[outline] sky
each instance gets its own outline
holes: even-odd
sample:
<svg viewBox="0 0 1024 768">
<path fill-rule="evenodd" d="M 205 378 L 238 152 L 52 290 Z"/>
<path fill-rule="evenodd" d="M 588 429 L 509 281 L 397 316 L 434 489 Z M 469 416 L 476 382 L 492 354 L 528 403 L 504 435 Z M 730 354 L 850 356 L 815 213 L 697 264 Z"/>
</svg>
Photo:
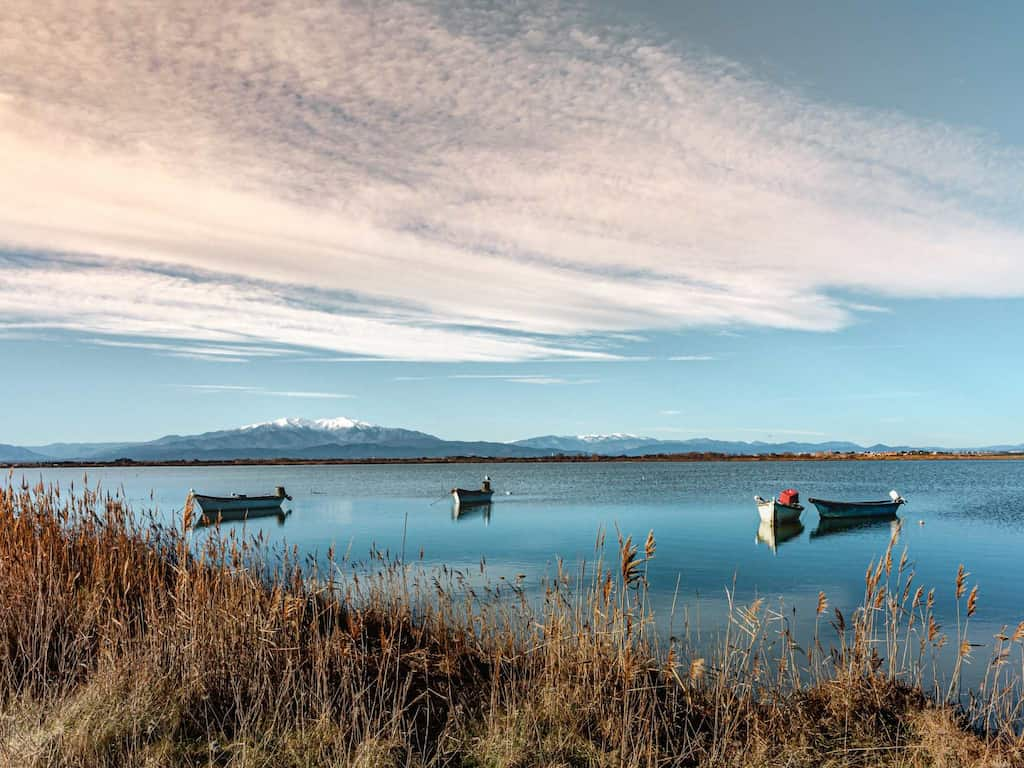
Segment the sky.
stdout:
<svg viewBox="0 0 1024 768">
<path fill-rule="evenodd" d="M 319 2 L 312 0 L 77 2 L 9 0 L 0 9 L 0 378 L 0 443 L 131 440 L 207 431 L 288 416 L 347 416 L 457 439 L 511 440 L 539 434 L 638 433 L 655 437 L 874 442 L 965 447 L 1023 442 L 1021 332 L 1024 328 L 1024 105 L 1017 96 L 1024 52 L 1016 40 L 1024 15 L 1018 4 L 903 3 L 611 2 Z"/>
</svg>

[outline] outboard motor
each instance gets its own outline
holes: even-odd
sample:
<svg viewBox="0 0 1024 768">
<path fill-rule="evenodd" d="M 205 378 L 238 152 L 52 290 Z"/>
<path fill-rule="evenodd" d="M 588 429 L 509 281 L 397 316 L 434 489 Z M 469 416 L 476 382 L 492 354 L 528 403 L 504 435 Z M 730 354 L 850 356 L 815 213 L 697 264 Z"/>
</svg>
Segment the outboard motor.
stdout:
<svg viewBox="0 0 1024 768">
<path fill-rule="evenodd" d="M 491 492 L 492 488 L 491 487 L 491 481 L 489 476 L 485 476 L 482 482 L 481 490 L 485 492 Z"/>
<path fill-rule="evenodd" d="M 292 497 L 286 493 L 284 486 L 277 486 L 275 489 L 275 495 L 280 498 L 286 499 L 290 501 Z"/>
</svg>

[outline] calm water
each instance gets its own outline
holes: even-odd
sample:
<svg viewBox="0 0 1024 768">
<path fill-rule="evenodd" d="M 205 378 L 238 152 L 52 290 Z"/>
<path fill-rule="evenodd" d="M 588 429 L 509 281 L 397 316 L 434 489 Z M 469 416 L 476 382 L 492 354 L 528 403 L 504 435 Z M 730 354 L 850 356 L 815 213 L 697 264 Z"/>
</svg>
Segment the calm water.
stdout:
<svg viewBox="0 0 1024 768">
<path fill-rule="evenodd" d="M 652 528 L 658 542 L 649 577 L 654 604 L 666 618 L 678 585 L 678 606 L 685 606 L 692 629 L 705 638 L 721 630 L 726 620 L 726 587 L 735 584 L 737 601 L 747 602 L 759 596 L 797 609 L 796 628 L 803 633 L 813 621 L 818 590 L 826 591 L 831 605 L 847 609 L 860 604 L 866 564 L 884 551 L 890 536 L 889 522 L 839 531 L 819 530 L 816 510 L 809 504 L 791 538 L 772 544 L 761 539 L 753 495 L 769 496 L 785 487 L 796 487 L 804 498 L 884 498 L 893 487 L 906 497 L 901 537 L 921 584 L 936 587 L 939 619 L 949 629 L 955 625 L 953 584 L 958 564 L 963 562 L 980 588 L 979 611 L 972 621 L 972 639 L 987 646 L 1000 627 L 1024 619 L 1020 561 L 1024 546 L 1024 461 L 891 461 L 863 462 L 650 463 L 161 468 L 89 469 L 88 482 L 112 490 L 121 488 L 136 509 L 154 508 L 167 517 L 180 510 L 190 486 L 203 493 L 268 492 L 282 483 L 294 497 L 284 524 L 273 518 L 248 521 L 246 530 L 323 554 L 331 545 L 359 560 L 374 546 L 399 553 L 403 540 L 411 558 L 423 550 L 425 562 L 473 570 L 484 556 L 492 579 L 523 574 L 535 588 L 560 557 L 569 563 L 593 559 L 597 531 L 606 527 L 613 542 L 616 528 L 642 542 Z M 452 486 L 475 487 L 484 474 L 491 475 L 497 493 L 489 514 L 479 511 L 455 519 L 447 492 Z M 26 480 L 81 484 L 83 470 L 50 469 L 26 473 Z M 989 647 L 976 649 L 975 673 L 982 670 Z"/>
</svg>

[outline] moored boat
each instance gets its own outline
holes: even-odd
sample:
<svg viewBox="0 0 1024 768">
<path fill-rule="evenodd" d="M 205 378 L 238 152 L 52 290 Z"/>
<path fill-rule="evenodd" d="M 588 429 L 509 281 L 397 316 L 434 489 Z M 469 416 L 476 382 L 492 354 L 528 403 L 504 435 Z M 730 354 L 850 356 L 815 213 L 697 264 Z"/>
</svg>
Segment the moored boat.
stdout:
<svg viewBox="0 0 1024 768">
<path fill-rule="evenodd" d="M 889 493 L 890 500 L 866 501 L 844 501 L 809 498 L 809 502 L 815 505 L 821 518 L 854 518 L 891 517 L 895 516 L 900 506 L 907 502 L 897 491 L 893 490 Z"/>
<path fill-rule="evenodd" d="M 273 495 L 251 496 L 244 494 L 235 494 L 225 497 L 200 494 L 190 489 L 191 497 L 204 513 L 219 512 L 241 512 L 280 509 L 284 500 L 291 500 L 291 496 L 287 494 L 283 486 L 278 486 Z"/>
<path fill-rule="evenodd" d="M 781 491 L 777 499 L 766 500 L 759 496 L 754 496 L 761 520 L 768 523 L 787 522 L 798 520 L 804 508 L 799 502 L 799 493 L 793 489 Z"/>
<path fill-rule="evenodd" d="M 489 477 L 485 476 L 480 489 L 473 489 L 453 488 L 451 491 L 455 504 L 461 506 L 488 504 L 492 501 L 493 491 Z"/>
</svg>

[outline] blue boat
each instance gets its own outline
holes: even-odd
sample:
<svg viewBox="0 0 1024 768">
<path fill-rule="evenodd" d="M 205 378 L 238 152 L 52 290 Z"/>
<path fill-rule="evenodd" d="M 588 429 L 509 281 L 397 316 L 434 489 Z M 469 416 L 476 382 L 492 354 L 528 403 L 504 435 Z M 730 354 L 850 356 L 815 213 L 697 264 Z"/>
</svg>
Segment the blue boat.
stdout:
<svg viewBox="0 0 1024 768">
<path fill-rule="evenodd" d="M 280 509 L 284 500 L 292 500 L 291 496 L 287 494 L 283 486 L 277 486 L 273 495 L 257 496 L 249 496 L 245 494 L 234 494 L 228 497 L 220 497 L 196 493 L 194 490 L 190 490 L 189 494 L 195 503 L 199 505 L 203 513 L 234 512 L 247 512 Z"/>
<path fill-rule="evenodd" d="M 808 501 L 816 507 L 821 518 L 831 519 L 842 518 L 856 518 L 891 517 L 895 516 L 900 506 L 907 502 L 897 491 L 893 490 L 889 493 L 890 500 L 868 501 L 843 501 L 809 498 Z"/>
</svg>

